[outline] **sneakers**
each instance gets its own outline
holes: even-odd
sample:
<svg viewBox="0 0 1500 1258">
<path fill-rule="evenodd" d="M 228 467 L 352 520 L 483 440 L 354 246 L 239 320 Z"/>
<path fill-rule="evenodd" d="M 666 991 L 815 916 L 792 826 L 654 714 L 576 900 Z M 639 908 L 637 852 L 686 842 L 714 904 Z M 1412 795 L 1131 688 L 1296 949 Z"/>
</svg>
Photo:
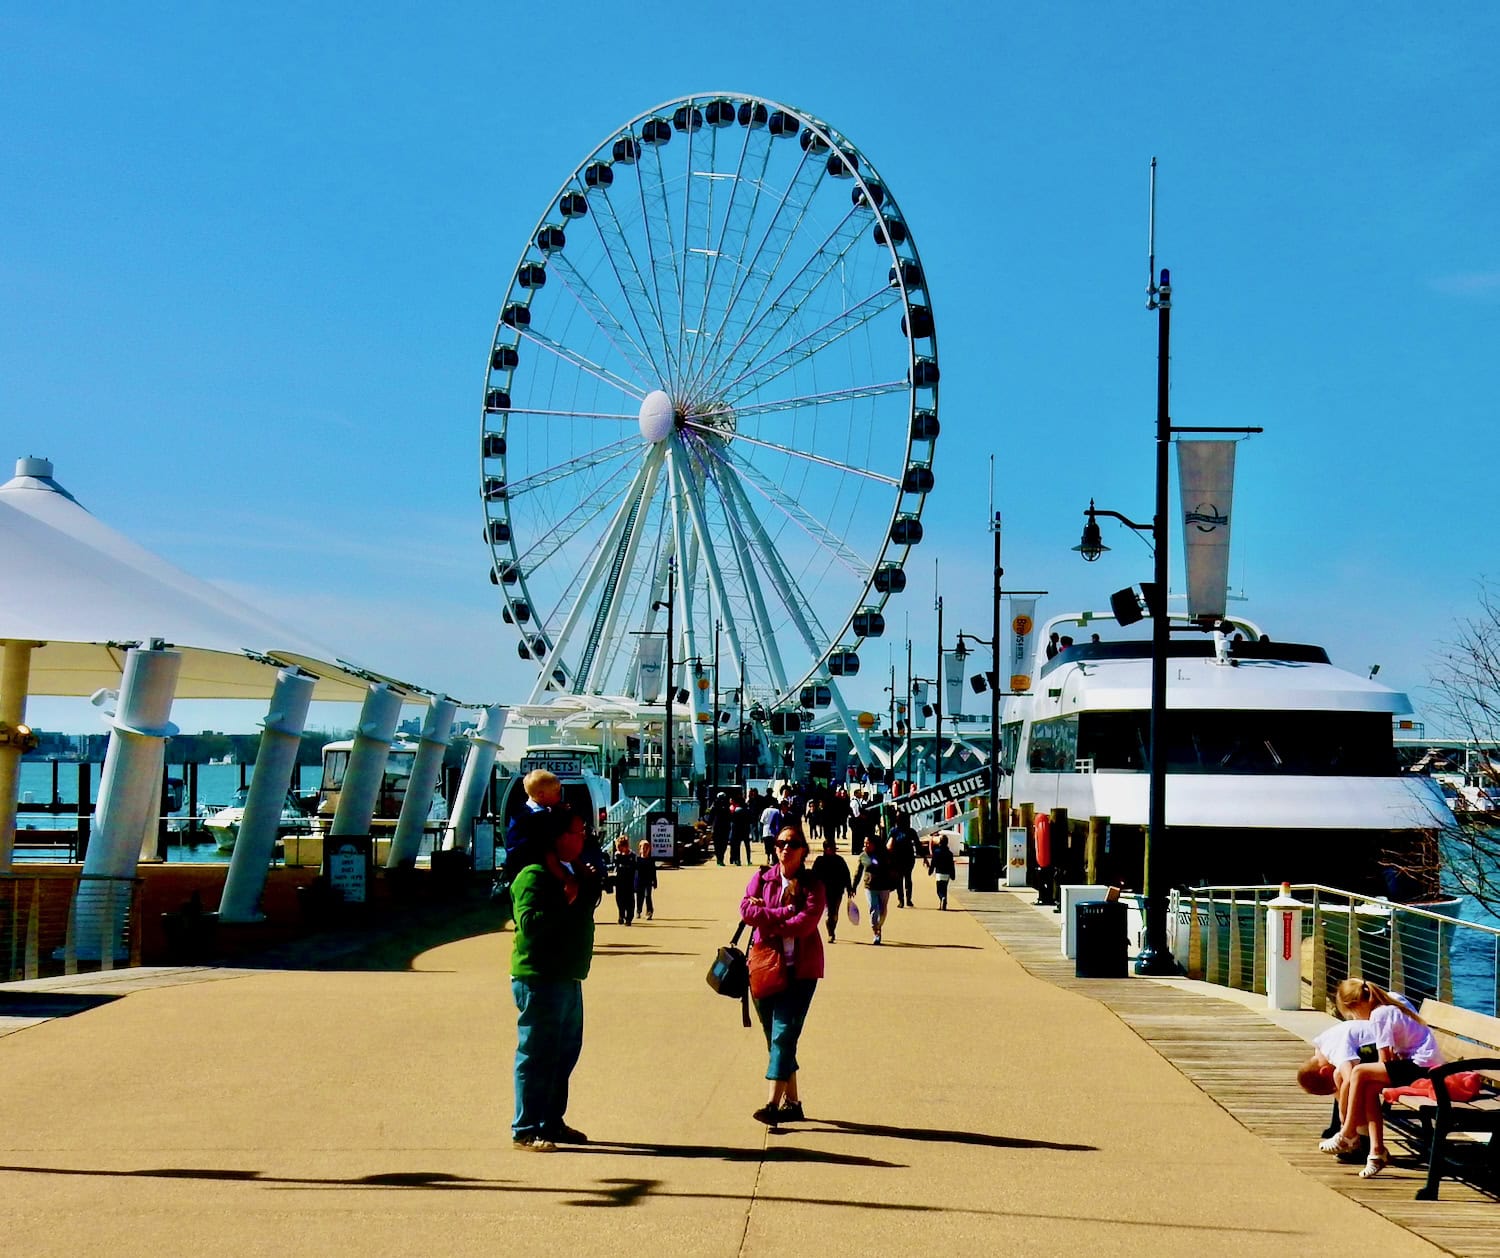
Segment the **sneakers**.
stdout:
<svg viewBox="0 0 1500 1258">
<path fill-rule="evenodd" d="M 555 1143 L 581 1145 L 589 1143 L 588 1137 L 583 1133 L 563 1122 L 553 1132 L 551 1138 Z"/>
<path fill-rule="evenodd" d="M 877 933 L 874 936 L 872 941 L 874 945 L 882 945 L 882 940 L 881 935 Z"/>
<path fill-rule="evenodd" d="M 775 1128 L 785 1113 L 780 1106 L 774 1105 L 768 1103 L 752 1112 L 752 1118 L 770 1127 Z"/>
<path fill-rule="evenodd" d="M 527 1136 L 513 1139 L 513 1148 L 522 1151 L 538 1152 L 539 1153 L 556 1151 L 557 1146 L 553 1141 L 539 1136 Z"/>
<path fill-rule="evenodd" d="M 798 1122 L 805 1121 L 805 1116 L 801 1102 L 784 1102 L 780 1108 L 780 1117 L 783 1122 Z"/>
</svg>

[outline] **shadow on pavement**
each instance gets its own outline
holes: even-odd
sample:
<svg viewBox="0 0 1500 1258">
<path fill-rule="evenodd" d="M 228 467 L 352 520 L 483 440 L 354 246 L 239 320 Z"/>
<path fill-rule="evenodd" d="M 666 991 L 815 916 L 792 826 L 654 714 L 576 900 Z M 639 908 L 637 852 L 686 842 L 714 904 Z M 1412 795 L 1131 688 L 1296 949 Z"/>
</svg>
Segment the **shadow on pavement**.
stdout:
<svg viewBox="0 0 1500 1258">
<path fill-rule="evenodd" d="M 567 1152 L 611 1156 L 643 1156 L 685 1159 L 709 1159 L 735 1163 L 761 1162 L 821 1164 L 888 1169 L 905 1169 L 905 1164 L 856 1155 L 840 1154 L 796 1146 L 758 1147 L 744 1147 L 644 1142 L 596 1141 L 586 1146 L 569 1146 Z"/>
<path fill-rule="evenodd" d="M 852 1134 L 925 1142 L 952 1143 L 994 1148 L 1043 1149 L 1058 1151 L 1097 1152 L 1098 1146 L 1067 1143 L 944 1129 L 928 1129 L 864 1123 L 833 1119 L 820 1119 L 808 1118 L 807 1123 Z"/>
</svg>

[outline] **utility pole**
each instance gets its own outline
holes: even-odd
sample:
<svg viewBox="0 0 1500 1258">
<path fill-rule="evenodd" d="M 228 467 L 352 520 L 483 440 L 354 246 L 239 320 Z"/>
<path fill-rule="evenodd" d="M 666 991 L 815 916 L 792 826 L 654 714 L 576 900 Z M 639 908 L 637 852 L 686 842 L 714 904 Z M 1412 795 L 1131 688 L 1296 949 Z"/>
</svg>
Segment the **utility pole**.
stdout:
<svg viewBox="0 0 1500 1258">
<path fill-rule="evenodd" d="M 943 599 L 939 594 L 936 599 L 937 639 L 934 708 L 935 785 L 943 781 L 942 751 L 942 695 L 944 682 L 943 659 Z"/>
<path fill-rule="evenodd" d="M 715 618 L 714 629 L 712 725 L 713 731 L 713 761 L 711 775 L 711 790 L 716 797 L 719 786 L 719 761 L 720 739 L 719 704 L 719 658 L 721 621 Z"/>
<path fill-rule="evenodd" d="M 986 841 L 998 847 L 1005 832 L 1005 826 L 999 814 L 1000 685 L 1002 570 L 1001 563 L 1001 514 L 992 510 L 993 558 L 992 674 L 990 679 L 989 832 Z"/>
</svg>

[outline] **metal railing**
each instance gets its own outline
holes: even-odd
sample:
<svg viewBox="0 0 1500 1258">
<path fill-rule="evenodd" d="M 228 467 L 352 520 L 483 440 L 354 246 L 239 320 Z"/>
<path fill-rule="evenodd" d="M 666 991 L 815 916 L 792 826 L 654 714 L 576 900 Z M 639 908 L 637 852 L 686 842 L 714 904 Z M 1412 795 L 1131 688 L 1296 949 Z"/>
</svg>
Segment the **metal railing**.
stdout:
<svg viewBox="0 0 1500 1258">
<path fill-rule="evenodd" d="M 634 850 L 641 839 L 645 837 L 646 816 L 651 809 L 648 804 L 635 797 L 622 797 L 609 807 L 605 815 L 601 844 L 606 852 L 612 852 L 619 838 L 626 837 Z M 661 801 L 656 801 L 658 807 Z"/>
<path fill-rule="evenodd" d="M 1435 909 L 1369 897 L 1318 884 L 1293 885 L 1292 894 L 1301 901 L 1302 1007 L 1330 1011 L 1338 983 L 1349 977 L 1365 979 L 1417 1001 L 1430 997 L 1493 1015 L 1500 1006 L 1500 928 L 1463 921 Z M 1282 892 L 1279 886 L 1199 887 L 1174 894 L 1175 953 L 1190 977 L 1245 991 L 1266 993 L 1266 904 Z"/>
<path fill-rule="evenodd" d="M 0 981 L 5 982 L 140 964 L 140 933 L 141 879 L 111 877 L 60 870 L 56 873 L 0 874 Z"/>
</svg>

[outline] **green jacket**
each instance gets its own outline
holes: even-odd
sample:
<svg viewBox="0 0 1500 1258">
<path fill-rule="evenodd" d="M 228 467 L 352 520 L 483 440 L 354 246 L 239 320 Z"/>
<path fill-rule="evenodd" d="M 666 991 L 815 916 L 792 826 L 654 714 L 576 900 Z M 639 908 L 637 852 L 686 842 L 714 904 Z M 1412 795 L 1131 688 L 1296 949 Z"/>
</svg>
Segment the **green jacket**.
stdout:
<svg viewBox="0 0 1500 1258">
<path fill-rule="evenodd" d="M 526 979 L 586 979 L 590 970 L 594 940 L 593 901 L 585 892 L 569 906 L 560 882 L 540 864 L 525 867 L 510 886 L 516 928 L 511 960 L 511 976 Z"/>
</svg>

